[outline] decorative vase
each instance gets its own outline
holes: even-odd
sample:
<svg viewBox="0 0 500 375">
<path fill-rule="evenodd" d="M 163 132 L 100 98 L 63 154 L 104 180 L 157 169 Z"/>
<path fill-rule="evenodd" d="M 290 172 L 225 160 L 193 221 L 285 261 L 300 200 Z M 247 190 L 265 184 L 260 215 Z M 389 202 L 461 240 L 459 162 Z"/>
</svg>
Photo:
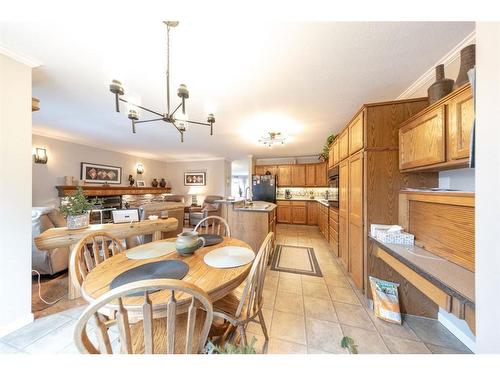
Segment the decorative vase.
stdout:
<svg viewBox="0 0 500 375">
<path fill-rule="evenodd" d="M 205 238 L 199 237 L 197 232 L 193 231 L 189 231 L 187 232 L 183 232 L 178 235 L 175 243 L 176 249 L 179 254 L 183 256 L 188 256 L 193 254 L 197 250 L 205 246 Z"/>
<path fill-rule="evenodd" d="M 444 71 L 444 66 L 445 65 L 441 64 L 436 67 L 436 82 L 431 85 L 428 89 L 428 93 L 429 105 L 436 102 L 450 93 L 453 89 L 453 85 L 454 81 L 451 79 L 445 78 Z"/>
<path fill-rule="evenodd" d="M 454 89 L 458 88 L 469 81 L 468 76 L 468 71 L 473 68 L 474 68 L 475 64 L 475 44 L 471 44 L 461 50 L 460 55 L 460 67 L 458 75 L 455 82 Z"/>
<path fill-rule="evenodd" d="M 160 181 L 160 187 L 165 188 L 166 186 L 166 181 L 163 177 Z"/>
<path fill-rule="evenodd" d="M 90 213 L 88 212 L 83 214 L 74 216 L 67 216 L 66 220 L 67 222 L 67 228 L 72 230 L 85 228 L 89 226 L 89 221 Z"/>
<path fill-rule="evenodd" d="M 158 187 L 158 182 L 156 178 L 154 178 L 152 182 L 152 187 Z"/>
<path fill-rule="evenodd" d="M 134 186 L 135 180 L 132 175 L 129 175 L 128 180 L 130 184 L 130 186 Z"/>
</svg>

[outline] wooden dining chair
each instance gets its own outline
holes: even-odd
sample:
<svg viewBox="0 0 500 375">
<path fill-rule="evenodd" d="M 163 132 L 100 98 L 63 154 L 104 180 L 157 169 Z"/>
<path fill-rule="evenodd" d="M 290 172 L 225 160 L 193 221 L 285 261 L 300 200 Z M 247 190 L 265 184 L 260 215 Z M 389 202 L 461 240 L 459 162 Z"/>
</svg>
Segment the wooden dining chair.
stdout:
<svg viewBox="0 0 500 375">
<path fill-rule="evenodd" d="M 247 344 L 245 328 L 249 322 L 255 322 L 260 324 L 267 342 L 269 339 L 268 334 L 262 311 L 263 299 L 262 295 L 267 267 L 268 259 L 271 249 L 273 241 L 274 233 L 270 232 L 264 240 L 255 258 L 251 269 L 244 286 L 237 289 L 214 303 L 214 316 L 228 320 L 232 326 L 236 327 L 240 335 L 243 345 Z M 224 342 L 231 327 L 229 327 L 221 342 Z"/>
<path fill-rule="evenodd" d="M 102 295 L 86 308 L 76 323 L 74 334 L 75 345 L 81 353 L 96 354 L 117 354 L 118 348 L 114 351 L 109 332 L 98 311 L 105 306 L 109 309 L 114 309 L 116 313 L 119 336 L 119 352 L 125 354 L 186 354 L 201 353 L 204 348 L 213 318 L 213 308 L 208 294 L 193 284 L 181 280 L 165 279 L 152 279 L 139 281 L 126 284 L 111 290 Z M 152 305 L 150 298 L 150 293 L 165 293 L 165 303 Z M 96 343 L 90 339 L 87 333 L 87 327 L 92 319 L 95 324 Z M 128 306 L 123 299 L 132 296 L 138 303 Z M 178 305 L 178 300 L 182 294 L 183 299 L 187 296 L 191 297 L 186 304 Z M 137 323 L 130 323 L 134 320 L 140 319 Z"/>
<path fill-rule="evenodd" d="M 208 216 L 200 221 L 193 230 L 201 234 L 215 234 L 227 237 L 231 237 L 229 224 L 227 222 L 224 218 L 217 216 Z"/>
<path fill-rule="evenodd" d="M 101 263 L 105 260 L 125 250 L 121 240 L 106 232 L 95 232 L 81 239 L 75 246 L 70 257 L 70 273 L 73 285 L 79 289 L 87 275 L 97 265 Z"/>
</svg>

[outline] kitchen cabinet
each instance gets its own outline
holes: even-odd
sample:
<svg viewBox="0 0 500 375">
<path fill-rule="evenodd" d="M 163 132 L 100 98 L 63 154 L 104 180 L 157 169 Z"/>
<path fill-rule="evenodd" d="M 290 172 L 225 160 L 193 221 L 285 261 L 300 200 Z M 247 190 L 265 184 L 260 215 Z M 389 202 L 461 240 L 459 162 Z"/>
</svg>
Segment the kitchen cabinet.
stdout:
<svg viewBox="0 0 500 375">
<path fill-rule="evenodd" d="M 334 153 L 333 144 L 331 145 L 329 149 L 328 160 L 328 169 L 331 169 L 334 165 L 335 160 L 334 159 Z"/>
<path fill-rule="evenodd" d="M 269 171 L 272 175 L 276 175 L 277 173 L 277 167 L 274 165 L 256 165 L 254 174 L 259 175 L 264 175 Z"/>
<path fill-rule="evenodd" d="M 338 251 L 338 209 L 331 207 L 329 209 L 329 239 L 330 247 L 334 255 L 338 257 L 339 254 Z"/>
<path fill-rule="evenodd" d="M 306 170 L 305 165 L 301 164 L 296 164 L 298 165 L 291 165 L 291 186 L 302 187 L 306 186 Z"/>
<path fill-rule="evenodd" d="M 318 207 L 319 203 L 313 201 L 311 202 L 307 202 L 307 224 L 310 225 L 318 225 Z"/>
<path fill-rule="evenodd" d="M 292 201 L 291 208 L 291 213 L 292 217 L 291 222 L 294 224 L 306 224 L 307 222 L 307 210 L 306 203 L 308 202 L 302 201 Z"/>
<path fill-rule="evenodd" d="M 278 200 L 277 203 L 277 212 L 276 217 L 277 223 L 287 223 L 287 224 L 291 223 L 291 206 L 289 201 L 282 201 Z"/>
<path fill-rule="evenodd" d="M 278 182 L 278 186 L 292 186 L 292 180 L 291 165 L 278 165 L 277 168 Z"/>
<path fill-rule="evenodd" d="M 328 227 L 329 229 L 328 220 L 328 207 L 322 204 L 319 204 L 318 219 L 318 224 L 320 231 L 327 241 L 329 240 L 329 232 Z"/>
<path fill-rule="evenodd" d="M 364 132 L 363 127 L 363 111 L 361 111 L 352 121 L 348 126 L 349 138 L 349 154 L 351 155 L 355 153 L 361 149 L 364 145 L 364 140 L 363 136 Z"/>
<path fill-rule="evenodd" d="M 471 135 L 474 118 L 474 106 L 471 88 L 468 84 L 451 93 L 429 107 L 421 111 L 403 123 L 399 130 L 399 167 L 402 172 L 417 171 L 437 171 L 456 168 L 468 167 Z"/>
<path fill-rule="evenodd" d="M 400 161 L 400 169 L 402 170 L 428 166 L 446 161 L 445 148 L 445 106 L 439 106 L 423 115 L 416 118 L 400 129 L 400 139 L 399 143 Z"/>
<path fill-rule="evenodd" d="M 348 224 L 348 206 L 349 182 L 348 178 L 349 168 L 348 161 L 342 161 L 339 166 L 339 242 L 339 257 L 345 269 L 348 269 L 349 256 L 348 231 L 349 227 Z"/>
<path fill-rule="evenodd" d="M 447 130 L 448 132 L 448 146 L 447 148 L 449 152 L 448 159 L 451 160 L 467 159 L 469 158 L 472 127 L 474 120 L 474 103 L 471 89 L 463 91 L 458 95 L 451 99 L 448 106 L 449 114 L 449 121 Z"/>
<path fill-rule="evenodd" d="M 349 145 L 348 141 L 349 137 L 348 129 L 347 128 L 340 134 L 339 139 L 339 161 L 343 160 L 349 156 Z"/>
<path fill-rule="evenodd" d="M 363 251 L 364 247 L 363 220 L 363 153 L 360 152 L 350 158 L 349 163 L 348 179 L 349 183 L 348 206 L 348 229 L 349 237 L 348 244 L 349 248 L 348 271 L 352 279 L 358 288 L 363 289 Z"/>
<path fill-rule="evenodd" d="M 316 164 L 306 164 L 305 167 L 306 171 L 305 182 L 305 186 L 309 187 L 313 187 L 316 186 Z"/>
<path fill-rule="evenodd" d="M 315 164 L 315 173 L 316 177 L 315 186 L 320 187 L 327 187 L 328 185 L 327 170 L 327 166 L 326 162 L 321 162 L 323 163 L 319 163 Z"/>
<path fill-rule="evenodd" d="M 332 152 L 334 163 L 333 161 L 333 166 L 337 165 L 340 161 L 339 150 L 339 141 L 338 137 L 337 137 L 333 144 L 332 150 L 333 148 L 333 154 Z"/>
</svg>

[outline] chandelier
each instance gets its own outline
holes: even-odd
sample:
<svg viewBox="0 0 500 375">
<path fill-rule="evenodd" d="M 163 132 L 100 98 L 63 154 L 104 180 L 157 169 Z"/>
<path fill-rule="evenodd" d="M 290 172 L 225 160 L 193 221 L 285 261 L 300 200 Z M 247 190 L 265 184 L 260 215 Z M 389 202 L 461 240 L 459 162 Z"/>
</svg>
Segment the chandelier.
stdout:
<svg viewBox="0 0 500 375">
<path fill-rule="evenodd" d="M 166 88 L 167 98 L 166 102 L 167 112 L 163 114 L 147 108 L 130 102 L 122 97 L 124 94 L 124 89 L 120 81 L 116 80 L 112 80 L 109 89 L 115 96 L 115 102 L 116 112 L 120 112 L 120 101 L 129 104 L 128 118 L 132 121 L 132 132 L 136 134 L 136 124 L 153 122 L 158 121 L 163 121 L 172 124 L 180 134 L 182 143 L 184 140 L 184 134 L 187 129 L 187 123 L 192 124 L 206 126 L 210 126 L 210 135 L 213 135 L 213 125 L 215 122 L 215 117 L 211 112 L 208 116 L 206 122 L 193 121 L 187 120 L 185 106 L 185 102 L 189 97 L 189 92 L 185 84 L 181 84 L 177 90 L 177 94 L 181 101 L 177 107 L 170 112 L 170 84 L 169 80 L 170 72 L 169 62 L 170 56 L 170 29 L 177 26 L 180 22 L 176 21 L 163 21 L 167 28 L 167 56 L 166 79 Z M 133 108 L 138 108 L 157 116 L 156 118 L 147 119 L 143 120 L 139 120 L 138 112 Z M 181 109 L 182 114 L 176 114 L 179 109 Z"/>
<path fill-rule="evenodd" d="M 264 136 L 259 139 L 259 143 L 260 143 L 266 146 L 271 147 L 275 144 L 282 144 L 283 146 L 285 139 L 286 141 L 286 136 L 282 134 L 280 133 L 282 132 L 269 132 L 268 135 Z"/>
</svg>

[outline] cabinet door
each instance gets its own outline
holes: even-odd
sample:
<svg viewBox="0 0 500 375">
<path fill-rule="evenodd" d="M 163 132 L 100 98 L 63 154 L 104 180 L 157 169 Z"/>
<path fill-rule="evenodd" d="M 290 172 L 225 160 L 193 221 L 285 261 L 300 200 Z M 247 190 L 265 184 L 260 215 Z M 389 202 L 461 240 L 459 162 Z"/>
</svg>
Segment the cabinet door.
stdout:
<svg viewBox="0 0 500 375">
<path fill-rule="evenodd" d="M 349 154 L 348 133 L 348 129 L 346 129 L 340 134 L 339 139 L 339 160 L 344 160 Z"/>
<path fill-rule="evenodd" d="M 339 166 L 339 228 L 338 232 L 339 236 L 339 256 L 343 265 L 347 271 L 348 268 L 349 256 L 348 229 L 349 231 L 348 220 L 348 213 L 349 179 L 348 181 L 349 173 L 349 168 L 348 161 L 342 161 Z"/>
<path fill-rule="evenodd" d="M 467 89 L 467 90 L 458 95 L 450 101 L 448 108 L 449 108 L 448 125 L 448 158 L 451 160 L 455 160 L 469 158 L 470 144 L 472 127 L 474 119 L 474 103 L 471 89 Z"/>
<path fill-rule="evenodd" d="M 277 222 L 280 223 L 291 223 L 291 206 L 288 204 L 278 204 L 277 209 Z M 284 203 L 288 203 L 290 202 L 286 202 Z"/>
<path fill-rule="evenodd" d="M 310 187 L 316 186 L 316 164 L 307 164 L 305 165 L 306 171 L 306 177 L 305 186 Z"/>
<path fill-rule="evenodd" d="M 289 165 L 280 165 L 277 167 L 278 173 L 277 171 L 278 179 L 278 186 L 291 186 L 291 166 Z"/>
<path fill-rule="evenodd" d="M 363 154 L 359 153 L 349 158 L 349 190 L 348 221 L 349 227 L 348 231 L 349 235 L 349 265 L 348 270 L 351 277 L 354 282 L 359 289 L 363 289 L 364 247 L 363 230 Z"/>
<path fill-rule="evenodd" d="M 438 163 L 444 162 L 446 158 L 445 151 L 445 105 L 438 107 L 424 115 L 420 116 L 404 126 L 399 131 L 399 144 L 400 166 L 400 170 L 429 166 Z"/>
<path fill-rule="evenodd" d="M 316 186 L 320 187 L 324 187 L 328 186 L 327 179 L 327 167 L 326 162 L 322 162 L 315 165 L 316 169 L 316 183 L 315 181 Z"/>
<path fill-rule="evenodd" d="M 363 148 L 364 144 L 364 140 L 363 136 L 364 132 L 363 128 L 363 111 L 350 123 L 349 128 L 349 154 L 351 155 Z"/>
<path fill-rule="evenodd" d="M 316 202 L 307 202 L 307 224 L 310 225 L 318 225 L 318 203 Z"/>
<path fill-rule="evenodd" d="M 255 167 L 254 174 L 259 175 L 263 175 L 265 172 L 265 166 L 256 165 Z"/>
<path fill-rule="evenodd" d="M 292 204 L 292 223 L 295 224 L 306 224 L 307 222 L 307 215 L 306 202 L 302 202 L 302 205 L 296 205 Z"/>
<path fill-rule="evenodd" d="M 338 138 L 337 138 L 333 145 L 333 155 L 334 165 L 336 165 L 340 162 L 339 147 L 339 143 Z"/>
<path fill-rule="evenodd" d="M 332 146 L 329 150 L 328 165 L 328 169 L 332 168 L 334 166 L 333 145 Z"/>
<path fill-rule="evenodd" d="M 292 186 L 304 187 L 306 182 L 306 172 L 305 165 L 292 165 L 291 168 L 291 180 Z"/>
</svg>

